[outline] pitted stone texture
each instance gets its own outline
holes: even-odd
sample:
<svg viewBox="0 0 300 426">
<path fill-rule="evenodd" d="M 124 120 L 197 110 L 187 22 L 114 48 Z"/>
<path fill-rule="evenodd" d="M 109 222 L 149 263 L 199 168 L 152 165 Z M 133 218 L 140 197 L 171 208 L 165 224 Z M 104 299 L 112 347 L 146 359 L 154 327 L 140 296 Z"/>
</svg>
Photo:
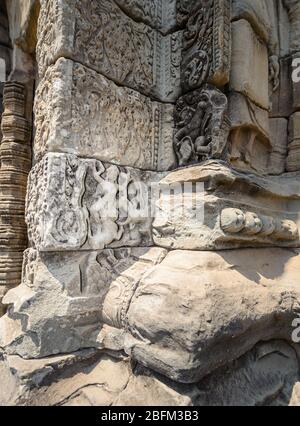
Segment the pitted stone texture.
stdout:
<svg viewBox="0 0 300 426">
<path fill-rule="evenodd" d="M 285 175 L 271 178 L 245 174 L 234 171 L 218 162 L 209 161 L 200 166 L 196 166 L 181 170 L 174 171 L 161 180 L 160 184 L 162 189 L 157 204 L 157 210 L 153 224 L 153 237 L 155 244 L 170 249 L 207 250 L 263 246 L 294 247 L 300 247 L 299 230 L 300 225 L 298 212 L 300 205 L 300 188 L 294 176 Z"/>
<path fill-rule="evenodd" d="M 101 75 L 77 63 L 62 58 L 53 66 L 48 69 L 37 90 L 35 105 L 35 121 L 36 129 L 34 149 L 36 158 L 40 159 L 44 154 L 50 151 L 73 153 L 81 156 L 94 158 L 119 164 L 152 170 L 167 170 L 175 164 L 175 155 L 173 151 L 173 106 L 152 101 L 148 98 L 130 89 L 119 87 Z"/>
<path fill-rule="evenodd" d="M 115 0 L 119 7 L 135 20 L 143 22 L 152 27 L 160 31 L 164 34 L 169 32 L 175 29 L 177 25 L 176 14 L 176 0 Z"/>
<path fill-rule="evenodd" d="M 42 0 L 39 22 L 37 52 L 37 58 L 40 76 L 44 75 L 48 67 L 61 57 L 68 57 L 98 71 L 116 82 L 155 97 L 165 102 L 174 101 L 179 94 L 180 86 L 181 32 L 164 36 L 159 32 L 144 24 L 135 22 L 120 9 L 113 0 L 54 0 L 50 2 L 46 0 Z"/>
<path fill-rule="evenodd" d="M 26 219 L 29 241 L 32 246 L 42 251 L 84 250 L 136 246 L 152 246 L 151 232 L 152 216 L 151 193 L 152 185 L 158 182 L 163 175 L 155 172 L 148 172 L 137 169 L 123 167 L 101 162 L 93 159 L 82 159 L 73 155 L 57 154 L 47 154 L 30 172 L 28 187 L 26 213 Z"/>
<path fill-rule="evenodd" d="M 231 90 L 242 93 L 249 98 L 260 107 L 268 110 L 269 106 L 268 79 L 269 81 L 268 64 L 268 50 L 266 45 L 261 42 L 254 32 L 250 24 L 245 20 L 241 20 L 232 23 L 232 57 L 230 83 Z"/>
</svg>

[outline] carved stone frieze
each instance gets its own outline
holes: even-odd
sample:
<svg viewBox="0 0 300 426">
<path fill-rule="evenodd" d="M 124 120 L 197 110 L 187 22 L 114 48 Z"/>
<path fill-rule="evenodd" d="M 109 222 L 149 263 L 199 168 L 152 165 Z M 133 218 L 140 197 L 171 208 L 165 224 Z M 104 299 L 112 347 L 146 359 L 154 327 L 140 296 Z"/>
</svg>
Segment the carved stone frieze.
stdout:
<svg viewBox="0 0 300 426">
<path fill-rule="evenodd" d="M 300 222 L 298 212 L 300 205 L 300 188 L 296 181 L 294 176 L 287 175 L 265 178 L 237 172 L 218 162 L 209 161 L 200 166 L 196 166 L 172 172 L 160 182 L 162 189 L 166 184 L 170 190 L 161 191 L 157 203 L 157 211 L 153 225 L 153 239 L 156 245 L 166 248 L 194 250 L 208 250 L 229 249 L 247 247 L 300 247 Z M 193 209 L 188 206 L 192 195 L 195 200 Z M 192 190 L 186 191 L 186 183 L 193 184 Z M 182 190 L 177 189 L 182 184 Z"/>
<path fill-rule="evenodd" d="M 208 82 L 219 87 L 224 86 L 229 80 L 230 65 L 231 37 L 230 23 L 231 9 L 229 0 L 198 0 L 194 2 L 185 0 L 179 0 L 177 4 L 178 12 L 178 22 L 185 24 L 185 28 L 183 36 L 183 47 L 181 71 L 181 80 L 183 89 L 187 91 L 201 87 L 201 85 Z"/>
<path fill-rule="evenodd" d="M 115 0 L 119 7 L 135 20 L 143 22 L 152 27 L 162 32 L 163 34 L 175 29 L 177 24 L 176 17 L 176 0 Z"/>
<path fill-rule="evenodd" d="M 73 155 L 56 154 L 52 153 L 46 155 L 30 172 L 27 196 L 26 221 L 28 228 L 29 240 L 32 246 L 42 251 L 101 249 L 108 247 L 137 246 L 152 246 L 151 229 L 152 220 L 150 198 L 150 185 L 158 180 L 162 175 L 158 173 L 141 171 L 137 169 L 120 167 L 91 159 L 80 159 Z"/>
<path fill-rule="evenodd" d="M 114 83 L 92 70 L 70 60 L 61 59 L 53 66 L 48 69 L 37 90 L 35 104 L 35 119 L 36 129 L 34 150 L 37 161 L 46 153 L 51 151 L 72 153 L 86 157 L 92 157 L 105 161 L 151 170 L 167 170 L 175 164 L 175 156 L 173 150 L 173 106 L 152 101 L 148 98 L 131 89 L 119 87 Z"/>
<path fill-rule="evenodd" d="M 116 4 L 113 0 L 54 0 L 50 2 L 46 0 L 42 0 L 39 22 L 37 56 L 40 76 L 44 75 L 48 67 L 54 64 L 58 58 L 65 57 L 75 60 L 103 74 L 119 84 L 127 86 L 165 102 L 174 101 L 179 94 L 180 84 L 181 32 L 164 36 L 158 31 L 142 23 L 137 23 L 125 14 Z"/>
<path fill-rule="evenodd" d="M 227 97 L 220 91 L 209 85 L 205 85 L 202 89 L 195 90 L 181 97 L 177 102 L 175 112 L 175 120 L 176 132 L 174 138 L 174 147 L 178 160 L 180 166 L 196 163 L 208 158 L 223 158 L 226 147 L 230 128 L 229 121 L 227 117 Z"/>
<path fill-rule="evenodd" d="M 0 295 L 0 304 L 4 293 L 7 289 L 20 284 L 21 279 L 22 261 L 22 253 L 27 246 L 27 232 L 24 218 L 26 189 L 27 183 L 27 176 L 31 166 L 30 129 L 29 124 L 25 116 L 25 103 L 26 97 L 25 88 L 23 84 L 16 82 L 7 82 L 4 86 L 4 110 L 1 127 L 3 138 L 0 147 L 0 158 L 1 162 L 0 173 L 0 284 L 3 294 Z"/>
</svg>

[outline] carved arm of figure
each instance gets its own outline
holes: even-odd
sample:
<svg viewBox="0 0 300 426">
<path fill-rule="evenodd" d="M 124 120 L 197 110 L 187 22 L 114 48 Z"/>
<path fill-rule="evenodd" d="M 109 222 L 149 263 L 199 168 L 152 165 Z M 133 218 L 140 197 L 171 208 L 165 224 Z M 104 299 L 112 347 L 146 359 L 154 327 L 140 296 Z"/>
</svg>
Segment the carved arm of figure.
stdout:
<svg viewBox="0 0 300 426">
<path fill-rule="evenodd" d="M 176 381 L 187 383 L 196 382 L 217 368 L 240 357 L 260 341 L 282 338 L 291 341 L 291 324 L 300 308 L 300 293 L 296 282 L 290 281 L 288 286 L 279 282 L 271 284 L 270 280 L 260 277 L 256 284 L 241 273 L 246 264 L 254 262 L 258 276 L 264 260 L 250 259 L 253 253 L 243 252 L 237 255 L 234 251 L 229 253 L 200 253 L 173 251 L 161 263 L 150 270 L 132 287 L 124 285 L 121 280 L 113 282 L 105 297 L 103 305 L 104 325 L 97 338 L 100 348 L 123 351 L 142 364 Z M 276 258 L 277 267 L 284 267 L 284 261 Z"/>
</svg>

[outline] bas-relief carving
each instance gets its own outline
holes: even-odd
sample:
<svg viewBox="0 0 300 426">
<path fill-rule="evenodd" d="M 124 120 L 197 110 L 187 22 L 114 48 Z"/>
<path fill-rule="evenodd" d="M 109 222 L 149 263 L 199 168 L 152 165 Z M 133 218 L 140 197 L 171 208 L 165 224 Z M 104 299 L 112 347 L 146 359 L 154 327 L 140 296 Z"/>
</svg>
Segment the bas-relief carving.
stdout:
<svg viewBox="0 0 300 426">
<path fill-rule="evenodd" d="M 173 102 L 179 94 L 180 86 L 181 33 L 179 32 L 164 36 L 159 32 L 141 23 L 137 23 L 123 13 L 119 7 L 111 0 L 104 0 L 100 2 L 96 0 L 55 0 L 50 2 L 43 0 L 41 4 L 37 53 L 40 76 L 44 75 L 48 66 L 52 65 L 60 57 L 68 57 L 102 73 L 119 84 L 127 86 L 165 102 Z"/>
<path fill-rule="evenodd" d="M 156 245 L 170 249 L 199 250 L 211 250 L 269 246 L 286 247 L 300 247 L 298 210 L 300 206 L 299 188 L 293 176 L 282 176 L 266 178 L 237 172 L 218 162 L 208 161 L 201 166 L 197 166 L 172 172 L 160 181 L 161 187 L 165 185 L 171 189 L 176 185 L 203 183 L 204 187 L 204 193 L 201 186 L 194 186 L 193 192 L 195 200 L 193 210 L 188 209 L 190 195 L 188 191 L 182 192 L 178 191 L 170 194 L 166 191 L 161 191 L 157 203 L 157 211 L 153 224 L 153 240 Z M 203 215 L 199 215 L 202 207 Z"/>
<path fill-rule="evenodd" d="M 224 86 L 229 80 L 230 58 L 231 35 L 230 26 L 230 0 L 199 0 L 195 2 L 188 2 L 185 0 L 180 0 L 177 5 L 178 11 L 178 19 L 179 23 L 184 23 L 185 27 L 183 35 L 182 60 L 181 69 L 181 82 L 183 89 L 187 91 L 201 87 L 202 84 L 207 82 L 220 87 Z"/>
<path fill-rule="evenodd" d="M 54 154 L 47 154 L 31 171 L 29 178 L 26 213 L 29 240 L 32 245 L 42 251 L 102 249 L 108 247 L 137 246 L 152 246 L 151 229 L 151 206 L 149 198 L 149 185 L 159 180 L 162 175 L 103 163 L 96 160 L 80 159 L 74 155 Z"/>
<path fill-rule="evenodd" d="M 116 3 L 130 16 L 135 20 L 143 22 L 152 27 L 159 30 L 164 34 L 175 29 L 177 24 L 176 17 L 176 0 L 115 0 Z"/>
<path fill-rule="evenodd" d="M 98 73 L 70 60 L 61 59 L 53 66 L 48 69 L 45 76 L 38 86 L 35 103 L 35 119 L 36 129 L 34 150 L 37 161 L 47 152 L 52 151 L 72 153 L 82 156 L 95 158 L 106 161 L 152 170 L 167 170 L 175 164 L 175 157 L 173 151 L 173 106 L 152 101 L 148 98 L 130 89 L 118 86 Z"/>
<path fill-rule="evenodd" d="M 177 155 L 179 166 L 185 166 L 189 164 L 197 163 L 203 160 L 211 157 L 216 158 L 221 158 L 224 153 L 227 143 L 230 125 L 227 116 L 227 97 L 220 91 L 209 85 L 205 85 L 202 89 L 199 89 L 185 95 L 177 101 L 175 112 L 175 125 L 176 129 L 174 139 L 174 149 Z"/>
</svg>

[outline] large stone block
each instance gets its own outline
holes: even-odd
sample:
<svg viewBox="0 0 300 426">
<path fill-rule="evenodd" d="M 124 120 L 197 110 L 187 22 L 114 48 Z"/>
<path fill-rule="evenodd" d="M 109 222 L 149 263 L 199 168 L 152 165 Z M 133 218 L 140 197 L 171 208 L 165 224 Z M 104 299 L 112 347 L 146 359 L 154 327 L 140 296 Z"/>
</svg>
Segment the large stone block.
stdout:
<svg viewBox="0 0 300 426">
<path fill-rule="evenodd" d="M 56 0 L 50 1 L 42 0 L 39 22 L 37 53 L 37 58 L 40 76 L 44 75 L 48 67 L 61 57 L 68 57 L 98 71 L 119 84 L 130 87 L 166 102 L 175 100 L 178 95 L 180 87 L 181 33 L 179 32 L 164 36 L 158 31 L 141 23 L 137 23 L 127 16 L 116 4 L 113 0 Z"/>
<path fill-rule="evenodd" d="M 151 227 L 152 219 L 150 193 L 150 185 L 158 181 L 163 175 L 153 172 L 147 172 L 136 169 L 120 167 L 92 159 L 81 159 L 73 155 L 57 154 L 51 153 L 44 157 L 31 171 L 29 178 L 26 213 L 26 221 L 28 229 L 29 244 L 42 251 L 78 250 L 101 249 L 108 247 L 137 246 L 152 246 Z"/>
<path fill-rule="evenodd" d="M 130 89 L 121 87 L 92 70 L 72 61 L 61 58 L 54 66 L 48 69 L 37 90 L 35 105 L 35 123 L 36 127 L 34 148 L 35 156 L 38 160 L 46 153 L 50 151 L 71 153 L 85 157 L 91 157 L 110 162 L 151 170 L 166 170 L 173 166 L 175 161 L 175 155 L 173 151 L 173 106 L 152 101 L 148 98 Z"/>
<path fill-rule="evenodd" d="M 265 0 L 232 0 L 232 17 L 234 21 L 243 19 L 248 21 L 256 33 L 266 44 L 268 43 L 271 31 L 271 25 L 267 8 Z"/>
<path fill-rule="evenodd" d="M 288 143 L 288 120 L 284 118 L 271 118 L 270 121 L 270 128 L 271 136 L 272 150 L 269 161 L 269 165 L 268 169 L 270 174 L 278 175 L 284 173 L 286 168 L 286 162 Z"/>
<path fill-rule="evenodd" d="M 169 185 L 169 192 L 164 187 L 157 202 L 158 209 L 153 224 L 153 239 L 156 244 L 166 248 L 196 250 L 211 250 L 244 247 L 270 246 L 289 247 L 300 247 L 299 228 L 300 188 L 294 176 L 280 176 L 271 178 L 261 177 L 236 172 L 219 163 L 210 161 L 199 166 L 173 172 L 160 181 L 161 186 Z M 190 191 L 177 191 L 173 190 L 188 183 L 194 186 Z M 188 208 L 190 198 L 193 193 L 195 198 L 195 209 Z M 204 191 L 201 186 L 197 189 L 196 183 L 203 183 Z M 200 217 L 200 207 L 204 213 Z"/>
<path fill-rule="evenodd" d="M 269 108 L 269 101 L 268 84 L 269 78 L 268 55 L 268 47 L 258 37 L 254 32 L 250 24 L 245 20 L 241 20 L 232 23 L 232 56 L 230 82 L 230 86 L 231 90 L 242 93 L 259 106 L 267 111 Z"/>
<path fill-rule="evenodd" d="M 269 249 L 239 250 L 216 252 L 174 251 L 168 252 L 159 248 L 147 249 L 136 248 L 75 253 L 39 253 L 33 250 L 28 251 L 25 258 L 23 284 L 7 294 L 4 302 L 10 305 L 7 313 L 0 321 L 0 345 L 8 355 L 18 355 L 24 358 L 35 358 L 87 348 L 105 349 L 116 356 L 126 353 L 129 357 L 150 369 L 178 382 L 187 383 L 196 383 L 211 373 L 246 354 L 259 342 L 280 339 L 292 344 L 293 321 L 297 316 L 300 304 L 299 279 L 299 250 Z"/>
<path fill-rule="evenodd" d="M 0 330 L 1 346 L 5 347 L 7 352 L 18 354 L 24 358 L 35 358 L 76 351 L 82 348 L 97 346 L 96 339 L 105 321 L 120 329 L 124 324 L 125 315 L 132 296 L 142 276 L 150 270 L 155 265 L 161 262 L 167 253 L 163 248 L 125 248 L 112 250 L 71 252 L 65 253 L 45 253 L 30 249 L 25 252 L 24 257 L 22 285 L 7 294 L 4 302 L 9 305 L 8 315 L 1 320 Z"/>
<path fill-rule="evenodd" d="M 235 92 L 231 92 L 228 97 L 229 109 L 229 117 L 231 126 L 231 130 L 229 138 L 228 160 L 232 166 L 240 170 L 249 172 L 254 171 L 263 174 L 267 174 L 270 155 L 272 151 L 272 146 L 270 140 L 270 131 L 268 111 L 259 107 L 246 96 L 240 93 Z"/>
</svg>

